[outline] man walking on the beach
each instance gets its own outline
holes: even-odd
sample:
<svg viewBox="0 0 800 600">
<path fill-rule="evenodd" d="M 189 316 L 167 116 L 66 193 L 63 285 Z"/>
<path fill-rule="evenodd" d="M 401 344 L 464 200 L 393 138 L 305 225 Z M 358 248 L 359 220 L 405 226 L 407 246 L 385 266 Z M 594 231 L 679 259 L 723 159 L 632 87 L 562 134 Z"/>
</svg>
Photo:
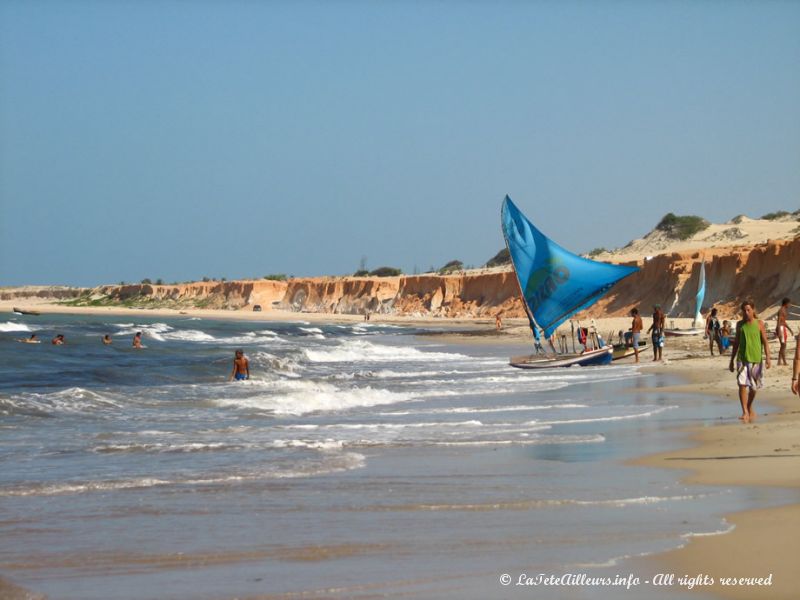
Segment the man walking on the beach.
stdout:
<svg viewBox="0 0 800 600">
<path fill-rule="evenodd" d="M 648 330 L 648 332 L 652 332 L 651 337 L 654 353 L 654 362 L 662 359 L 663 353 L 663 348 L 664 340 L 663 340 L 665 320 L 665 315 L 661 310 L 660 305 L 657 304 L 653 306 L 654 310 L 652 317 L 654 321 Z"/>
<path fill-rule="evenodd" d="M 783 298 L 781 306 L 778 312 L 777 318 L 776 335 L 780 343 L 777 365 L 787 365 L 786 356 L 786 346 L 789 338 L 789 334 L 794 335 L 794 333 L 788 325 L 787 321 L 788 309 L 791 300 L 788 298 Z"/>
<path fill-rule="evenodd" d="M 633 308 L 630 313 L 632 317 L 632 324 L 631 328 L 632 336 L 632 345 L 634 350 L 635 362 L 639 363 L 639 345 L 640 335 L 643 328 L 643 324 L 641 316 L 639 314 L 638 308 Z"/>
<path fill-rule="evenodd" d="M 757 390 L 762 387 L 764 365 L 768 370 L 771 365 L 769 347 L 763 322 L 756 318 L 754 304 L 751 300 L 742 303 L 741 307 L 743 319 L 737 323 L 736 334 L 729 366 L 730 371 L 734 373 L 734 360 L 736 360 L 737 381 L 742 412 L 741 420 L 746 423 L 751 422 L 757 416 L 752 407 Z"/>
</svg>

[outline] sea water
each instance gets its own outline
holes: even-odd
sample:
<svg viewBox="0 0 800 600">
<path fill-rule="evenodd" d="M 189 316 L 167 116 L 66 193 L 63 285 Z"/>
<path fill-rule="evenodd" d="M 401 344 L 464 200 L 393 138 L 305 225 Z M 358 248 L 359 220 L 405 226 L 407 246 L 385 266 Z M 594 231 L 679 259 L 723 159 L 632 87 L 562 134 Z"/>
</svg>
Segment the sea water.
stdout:
<svg viewBox="0 0 800 600">
<path fill-rule="evenodd" d="M 645 375 L 633 365 L 525 371 L 508 367 L 508 356 L 525 348 L 447 343 L 435 330 L 368 322 L 342 323 L 223 321 L 192 318 L 25 316 L 4 314 L 0 324 L 0 575 L 32 590 L 66 599 L 292 597 L 408 597 L 431 598 L 528 597 L 532 593 L 499 585 L 503 573 L 559 573 L 612 568 L 625 558 L 680 546 L 689 535 L 721 533 L 730 528 L 721 515 L 748 504 L 742 493 L 730 489 L 690 487 L 679 482 L 678 473 L 622 465 L 625 459 L 677 445 L 676 426 L 736 413 L 710 398 L 680 397 L 657 391 L 674 380 L 664 375 Z M 251 379 L 229 383 L 234 351 L 240 347 L 250 360 Z M 131 348 L 132 335 L 142 330 L 146 349 Z M 537 590 L 537 597 L 572 597 L 565 592 Z M 39 345 L 17 343 L 34 332 L 43 340 Z M 66 335 L 65 346 L 49 344 L 56 332 Z M 114 344 L 102 345 L 102 335 L 111 334 Z"/>
</svg>

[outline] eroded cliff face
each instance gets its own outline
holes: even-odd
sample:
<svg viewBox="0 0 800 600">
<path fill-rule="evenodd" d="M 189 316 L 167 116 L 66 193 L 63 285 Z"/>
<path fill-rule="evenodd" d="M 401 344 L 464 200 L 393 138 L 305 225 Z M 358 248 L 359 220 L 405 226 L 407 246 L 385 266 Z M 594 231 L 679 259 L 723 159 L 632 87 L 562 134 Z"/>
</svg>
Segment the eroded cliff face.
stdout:
<svg viewBox="0 0 800 600">
<path fill-rule="evenodd" d="M 738 312 L 738 306 L 744 299 L 753 299 L 759 312 L 779 305 L 782 297 L 791 297 L 795 303 L 800 303 L 800 238 L 787 241 L 780 241 L 752 246 L 716 248 L 655 256 L 651 260 L 638 262 L 641 270 L 615 285 L 609 293 L 584 314 L 591 317 L 626 315 L 631 308 L 638 307 L 647 313 L 654 304 L 660 304 L 667 314 L 674 317 L 694 317 L 695 298 L 698 288 L 701 260 L 705 261 L 706 286 L 704 308 L 715 306 L 729 314 Z"/>
<path fill-rule="evenodd" d="M 488 270 L 443 276 L 431 274 L 380 278 L 332 277 L 292 279 L 288 281 L 248 280 L 221 282 L 197 282 L 188 284 L 104 286 L 90 290 L 75 288 L 6 288 L 1 291 L 3 300 L 34 298 L 68 299 L 80 296 L 120 303 L 142 301 L 149 303 L 162 302 L 172 306 L 250 310 L 257 304 L 267 311 L 271 308 L 337 314 L 362 314 L 366 312 L 413 316 L 468 317 L 525 317 L 515 275 L 509 270 Z M 671 317 L 693 317 L 701 259 L 706 263 L 705 307 L 718 306 L 730 314 L 745 298 L 753 299 L 759 311 L 775 307 L 785 295 L 800 303 L 800 238 L 757 245 L 677 252 L 637 261 L 640 271 L 618 283 L 596 304 L 577 318 L 624 316 L 635 306 L 646 314 L 654 304 L 660 304 Z"/>
<path fill-rule="evenodd" d="M 103 286 L 92 289 L 92 296 L 109 298 L 121 302 L 144 298 L 160 301 L 167 301 L 188 306 L 201 306 L 205 308 L 228 309 L 239 309 L 247 306 L 260 305 L 265 309 L 271 308 L 273 303 L 281 301 L 285 295 L 286 283 L 268 280 L 240 280 L 225 282 L 196 282 L 188 284 L 163 285 L 147 284 L 116 286 Z"/>
</svg>

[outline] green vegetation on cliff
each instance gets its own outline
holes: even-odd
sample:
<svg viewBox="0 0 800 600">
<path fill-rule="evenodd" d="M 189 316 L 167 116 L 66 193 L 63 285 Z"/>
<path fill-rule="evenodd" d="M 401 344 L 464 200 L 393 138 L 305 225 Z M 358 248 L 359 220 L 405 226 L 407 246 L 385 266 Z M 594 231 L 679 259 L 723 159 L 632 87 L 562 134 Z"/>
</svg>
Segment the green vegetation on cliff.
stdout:
<svg viewBox="0 0 800 600">
<path fill-rule="evenodd" d="M 710 223 L 701 217 L 692 215 L 682 216 L 678 216 L 672 213 L 667 213 L 656 226 L 656 230 L 663 232 L 673 239 L 681 240 L 685 240 L 704 230 L 709 227 Z"/>
</svg>

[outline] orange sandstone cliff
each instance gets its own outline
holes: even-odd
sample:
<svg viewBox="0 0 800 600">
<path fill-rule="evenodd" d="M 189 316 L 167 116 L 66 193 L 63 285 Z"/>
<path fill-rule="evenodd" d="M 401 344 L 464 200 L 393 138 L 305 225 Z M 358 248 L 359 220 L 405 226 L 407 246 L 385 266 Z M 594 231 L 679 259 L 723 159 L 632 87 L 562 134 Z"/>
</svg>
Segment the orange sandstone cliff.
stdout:
<svg viewBox="0 0 800 600">
<path fill-rule="evenodd" d="M 391 277 L 337 277 L 297 278 L 286 281 L 250 280 L 162 285 L 101 286 L 88 291 L 77 288 L 5 288 L 0 291 L 1 300 L 54 298 L 64 300 L 82 295 L 88 301 L 153 305 L 157 303 L 170 306 L 249 310 L 259 304 L 265 311 L 271 308 L 337 314 L 360 314 L 367 312 L 415 316 L 464 317 L 525 316 L 513 271 L 496 269 L 449 275 L 428 274 Z M 621 281 L 579 318 L 625 316 L 634 305 L 646 312 L 657 302 L 673 317 L 693 317 L 701 259 L 706 265 L 705 307 L 718 306 L 730 315 L 744 298 L 752 298 L 760 312 L 774 308 L 785 295 L 800 303 L 800 239 L 773 241 L 752 246 L 717 247 L 668 253 L 636 261 L 640 271 Z"/>
</svg>

